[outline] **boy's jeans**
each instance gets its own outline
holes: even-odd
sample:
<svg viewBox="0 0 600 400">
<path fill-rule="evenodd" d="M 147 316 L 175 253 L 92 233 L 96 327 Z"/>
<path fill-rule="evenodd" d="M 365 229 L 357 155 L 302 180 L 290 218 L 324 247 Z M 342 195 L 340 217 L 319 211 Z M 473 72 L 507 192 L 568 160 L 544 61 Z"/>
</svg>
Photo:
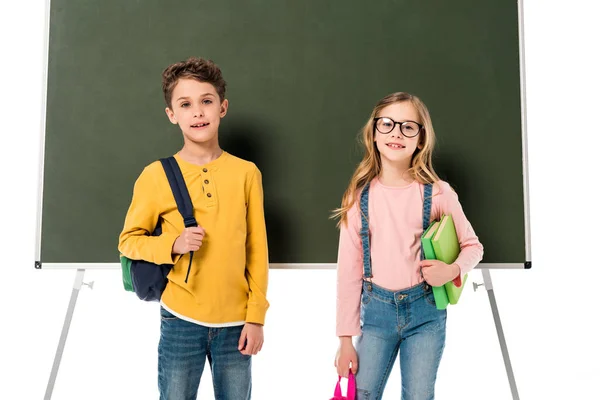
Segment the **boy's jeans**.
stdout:
<svg viewBox="0 0 600 400">
<path fill-rule="evenodd" d="M 161 331 L 158 352 L 158 381 L 161 400 L 196 400 L 200 380 L 204 367 L 206 358 L 208 358 L 212 373 L 215 400 L 249 400 L 251 396 L 251 356 L 242 355 L 238 349 L 238 343 L 243 326 L 220 328 L 210 328 L 182 320 L 173 315 L 161 307 Z"/>
<path fill-rule="evenodd" d="M 445 343 L 446 319 L 446 310 L 437 310 L 431 287 L 425 283 L 403 290 L 395 292 L 389 291 L 371 283 L 364 282 L 361 302 L 361 317 L 362 335 L 357 339 L 358 369 L 356 379 L 358 400 L 378 400 L 382 398 L 383 391 L 399 351 L 403 400 L 433 400 L 436 376 Z"/>
</svg>

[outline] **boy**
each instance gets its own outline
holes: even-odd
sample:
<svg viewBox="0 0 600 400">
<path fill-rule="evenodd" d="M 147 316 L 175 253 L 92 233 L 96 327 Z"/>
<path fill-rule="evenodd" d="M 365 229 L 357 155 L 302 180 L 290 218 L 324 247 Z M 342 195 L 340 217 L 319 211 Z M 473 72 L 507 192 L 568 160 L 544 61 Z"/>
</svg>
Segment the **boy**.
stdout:
<svg viewBox="0 0 600 400">
<path fill-rule="evenodd" d="M 218 132 L 220 121 L 227 113 L 228 102 L 225 98 L 226 84 L 217 65 L 211 61 L 198 58 L 191 58 L 168 67 L 163 71 L 162 84 L 168 119 L 181 128 L 184 144 L 175 157 L 180 167 L 193 204 L 199 227 L 185 228 L 160 161 L 156 161 L 145 168 L 135 183 L 132 200 L 119 241 L 119 252 L 131 259 L 141 259 L 160 264 L 174 263 L 174 267 L 168 275 L 168 283 L 161 299 L 161 332 L 158 353 L 158 380 L 161 399 L 188 399 L 196 397 L 206 358 L 212 370 L 215 398 L 225 400 L 245 400 L 251 397 L 251 357 L 262 349 L 264 319 L 269 304 L 266 298 L 268 275 L 268 259 L 261 173 L 255 165 L 225 152 L 219 147 Z M 149 236 L 159 221 L 162 225 L 162 236 Z M 195 253 L 188 271 L 191 250 Z"/>
</svg>

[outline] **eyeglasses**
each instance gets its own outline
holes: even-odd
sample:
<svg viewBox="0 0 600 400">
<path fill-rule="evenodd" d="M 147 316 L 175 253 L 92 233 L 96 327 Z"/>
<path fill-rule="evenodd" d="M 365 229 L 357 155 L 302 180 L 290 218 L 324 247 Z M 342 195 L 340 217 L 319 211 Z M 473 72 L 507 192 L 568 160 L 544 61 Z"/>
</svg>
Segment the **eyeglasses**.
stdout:
<svg viewBox="0 0 600 400">
<path fill-rule="evenodd" d="M 412 138 L 418 135 L 424 126 L 414 121 L 397 122 L 390 118 L 386 117 L 379 117 L 374 119 L 374 123 L 375 127 L 380 133 L 384 134 L 388 134 L 393 131 L 397 123 L 400 127 L 400 130 L 403 135 L 408 138 Z"/>
</svg>

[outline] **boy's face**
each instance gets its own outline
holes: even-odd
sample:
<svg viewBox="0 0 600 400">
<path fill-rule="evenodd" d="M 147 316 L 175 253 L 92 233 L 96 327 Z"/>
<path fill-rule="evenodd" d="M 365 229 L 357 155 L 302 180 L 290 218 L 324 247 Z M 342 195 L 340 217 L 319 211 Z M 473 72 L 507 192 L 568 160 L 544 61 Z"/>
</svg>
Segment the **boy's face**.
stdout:
<svg viewBox="0 0 600 400">
<path fill-rule="evenodd" d="M 165 111 L 171 122 L 179 125 L 184 136 L 184 140 L 193 142 L 197 144 L 208 144 L 213 141 L 218 141 L 218 128 L 221 120 L 226 114 L 228 106 L 228 102 L 226 99 L 221 103 L 218 95 L 213 85 L 205 82 L 200 82 L 194 79 L 179 79 L 172 93 L 171 104 L 171 108 L 167 107 Z"/>
</svg>

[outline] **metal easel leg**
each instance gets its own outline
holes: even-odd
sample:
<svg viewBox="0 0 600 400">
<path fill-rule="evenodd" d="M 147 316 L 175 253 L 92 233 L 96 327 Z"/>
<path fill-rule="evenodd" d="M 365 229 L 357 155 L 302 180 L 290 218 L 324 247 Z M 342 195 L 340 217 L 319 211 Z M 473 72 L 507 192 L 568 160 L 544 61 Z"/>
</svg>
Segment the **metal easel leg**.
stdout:
<svg viewBox="0 0 600 400">
<path fill-rule="evenodd" d="M 59 367 L 63 353 L 67 337 L 73 315 L 79 292 L 83 283 L 84 269 L 77 269 L 76 275 L 71 296 L 61 334 L 58 345 L 53 365 L 44 398 L 44 400 L 50 400 L 51 398 Z"/>
<path fill-rule="evenodd" d="M 488 269 L 482 269 L 482 272 L 485 288 L 488 294 L 489 299 L 501 349 L 508 378 L 512 394 L 513 400 L 519 400 L 519 396 L 513 371 L 505 338 L 494 292 L 490 272 Z"/>
</svg>

